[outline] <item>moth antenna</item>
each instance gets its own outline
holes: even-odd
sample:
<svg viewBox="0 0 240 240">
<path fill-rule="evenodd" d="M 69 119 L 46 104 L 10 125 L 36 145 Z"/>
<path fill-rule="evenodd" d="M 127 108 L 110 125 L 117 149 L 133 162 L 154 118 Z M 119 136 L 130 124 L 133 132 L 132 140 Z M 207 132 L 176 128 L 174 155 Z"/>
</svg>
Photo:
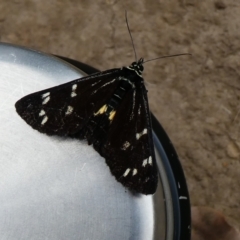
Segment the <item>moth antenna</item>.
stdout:
<svg viewBox="0 0 240 240">
<path fill-rule="evenodd" d="M 180 54 L 168 55 L 155 58 L 147 60 L 142 63 L 144 63 L 159 59 L 164 58 L 169 58 L 179 56 L 189 55 L 192 56 L 192 54 L 188 53 L 184 53 Z"/>
<path fill-rule="evenodd" d="M 135 59 L 137 63 L 137 56 L 134 44 L 133 40 L 129 26 L 127 16 L 127 12 L 125 9 L 125 17 L 128 30 L 131 40 L 134 52 L 135 56 Z"/>
</svg>

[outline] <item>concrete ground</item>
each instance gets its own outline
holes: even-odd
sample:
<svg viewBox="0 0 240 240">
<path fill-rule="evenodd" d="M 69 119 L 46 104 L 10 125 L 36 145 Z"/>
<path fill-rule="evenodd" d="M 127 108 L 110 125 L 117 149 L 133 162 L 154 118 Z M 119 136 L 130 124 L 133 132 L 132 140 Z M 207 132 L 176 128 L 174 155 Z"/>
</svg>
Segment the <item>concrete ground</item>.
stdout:
<svg viewBox="0 0 240 240">
<path fill-rule="evenodd" d="M 192 205 L 208 206 L 220 211 L 238 228 L 240 227 L 240 182 L 240 59 L 240 2 L 235 0 L 208 0 L 204 1 L 190 0 L 173 0 L 169 1 L 145 0 L 122 1 L 114 0 L 71 0 L 67 1 L 53 0 L 49 1 L 19 0 L 10 1 L 2 0 L 0 4 L 0 41 L 21 45 L 49 53 L 65 56 L 87 63 L 99 69 L 103 70 L 130 64 L 134 59 L 133 51 L 125 21 L 124 10 L 128 10 L 128 18 L 138 56 L 148 59 L 164 55 L 189 52 L 193 55 L 157 60 L 145 64 L 144 78 L 148 83 L 149 96 L 151 109 L 166 130 L 174 145 L 181 160 L 189 188 Z"/>
</svg>

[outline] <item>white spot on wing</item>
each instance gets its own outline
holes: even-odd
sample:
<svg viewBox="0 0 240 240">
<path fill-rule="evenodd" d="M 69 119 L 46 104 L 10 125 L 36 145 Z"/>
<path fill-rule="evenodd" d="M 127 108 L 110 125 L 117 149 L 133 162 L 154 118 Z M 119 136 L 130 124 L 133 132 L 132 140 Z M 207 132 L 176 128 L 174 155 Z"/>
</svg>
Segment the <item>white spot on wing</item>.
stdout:
<svg viewBox="0 0 240 240">
<path fill-rule="evenodd" d="M 68 106 L 67 111 L 65 113 L 66 115 L 70 115 L 73 111 L 73 107 L 72 106 Z"/>
<path fill-rule="evenodd" d="M 129 173 L 131 169 L 129 168 L 127 169 L 126 170 L 123 175 L 123 177 L 126 177 Z"/>
<path fill-rule="evenodd" d="M 51 96 L 47 96 L 46 99 L 45 97 L 42 103 L 43 105 L 47 103 L 48 101 L 49 103 L 50 97 Z"/>
<path fill-rule="evenodd" d="M 127 141 L 125 142 L 124 143 L 122 147 L 122 150 L 126 150 L 131 144 Z"/>
<path fill-rule="evenodd" d="M 133 169 L 133 171 L 132 176 L 136 175 L 138 171 L 136 170 L 138 169 Z"/>
<path fill-rule="evenodd" d="M 148 164 L 151 165 L 152 165 L 152 157 L 150 156 L 148 160 Z"/>
<path fill-rule="evenodd" d="M 148 182 L 149 181 L 149 177 L 148 176 L 145 180 L 145 182 Z"/>
<path fill-rule="evenodd" d="M 78 95 L 74 92 L 71 92 L 71 97 L 74 97 Z"/>
<path fill-rule="evenodd" d="M 42 121 L 41 124 L 43 125 L 48 121 L 48 117 L 46 116 L 45 116 Z"/>
<path fill-rule="evenodd" d="M 72 97 L 78 96 L 77 95 L 75 91 L 77 88 L 77 84 L 75 84 L 73 85 L 72 86 L 71 98 Z"/>
<path fill-rule="evenodd" d="M 152 165 L 152 158 L 150 155 L 149 158 L 144 159 L 142 165 L 144 168 L 147 164 Z"/>
<path fill-rule="evenodd" d="M 43 110 L 42 109 L 39 113 L 39 116 L 42 116 L 46 114 L 47 113 Z"/>
<path fill-rule="evenodd" d="M 148 163 L 148 159 L 144 159 L 143 162 L 142 166 L 145 167 Z"/>
<path fill-rule="evenodd" d="M 138 114 L 139 116 L 141 113 L 141 105 L 139 105 Z"/>
<path fill-rule="evenodd" d="M 136 138 L 137 140 L 142 136 L 146 134 L 147 134 L 147 129 L 146 128 L 141 132 L 136 134 Z"/>
<path fill-rule="evenodd" d="M 75 91 L 77 88 L 77 84 L 73 84 L 75 85 L 72 85 L 72 91 Z"/>
<path fill-rule="evenodd" d="M 43 94 L 42 95 L 42 99 L 50 95 L 50 92 L 48 92 Z"/>
</svg>

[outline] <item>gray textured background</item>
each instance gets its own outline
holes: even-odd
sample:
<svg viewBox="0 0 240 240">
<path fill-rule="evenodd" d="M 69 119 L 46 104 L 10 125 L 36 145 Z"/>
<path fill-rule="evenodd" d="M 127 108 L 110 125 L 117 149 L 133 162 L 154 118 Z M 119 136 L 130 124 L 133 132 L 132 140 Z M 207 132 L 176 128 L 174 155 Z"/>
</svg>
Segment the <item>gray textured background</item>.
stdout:
<svg viewBox="0 0 240 240">
<path fill-rule="evenodd" d="M 223 212 L 238 228 L 240 224 L 240 212 L 239 205 L 240 193 L 239 189 L 240 167 L 239 157 L 240 151 L 240 107 L 239 103 L 240 93 L 239 65 L 240 61 L 240 2 L 235 0 L 221 1 L 207 0 L 203 1 L 191 0 L 139 0 L 128 1 L 106 0 L 97 1 L 89 0 L 50 1 L 44 0 L 17 0 L 13 1 L 1 0 L 0 5 L 0 41 L 21 45 L 39 50 L 72 58 L 89 64 L 103 70 L 130 64 L 134 59 L 133 51 L 125 23 L 124 10 L 128 10 L 128 18 L 138 56 L 147 59 L 163 55 L 188 52 L 194 55 L 159 60 L 147 63 L 145 67 L 144 78 L 149 82 L 148 86 L 151 109 L 163 126 L 172 140 L 180 157 L 187 178 L 192 204 L 212 207 Z"/>
</svg>

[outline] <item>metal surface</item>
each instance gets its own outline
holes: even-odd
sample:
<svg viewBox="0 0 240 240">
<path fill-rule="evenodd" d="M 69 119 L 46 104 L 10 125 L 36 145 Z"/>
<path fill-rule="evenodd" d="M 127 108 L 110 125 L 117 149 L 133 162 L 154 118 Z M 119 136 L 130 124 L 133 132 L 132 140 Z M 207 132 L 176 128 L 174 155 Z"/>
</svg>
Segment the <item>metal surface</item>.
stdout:
<svg viewBox="0 0 240 240">
<path fill-rule="evenodd" d="M 14 105 L 16 101 L 27 94 L 63 83 L 81 77 L 80 71 L 57 58 L 27 49 L 6 44 L 0 44 L 0 203 L 0 239 L 8 240 L 35 239 L 67 239 L 72 240 L 79 239 L 118 240 L 129 239 L 133 240 L 164 239 L 173 239 L 173 210 L 170 190 L 166 173 L 159 157 L 157 157 L 161 170 L 161 181 L 163 182 L 164 190 L 160 181 L 157 192 L 154 196 L 134 195 L 117 182 L 110 172 L 103 158 L 85 142 L 66 138 L 52 137 L 41 134 L 30 127 L 16 114 Z M 168 203 L 165 205 L 164 194 Z"/>
</svg>

